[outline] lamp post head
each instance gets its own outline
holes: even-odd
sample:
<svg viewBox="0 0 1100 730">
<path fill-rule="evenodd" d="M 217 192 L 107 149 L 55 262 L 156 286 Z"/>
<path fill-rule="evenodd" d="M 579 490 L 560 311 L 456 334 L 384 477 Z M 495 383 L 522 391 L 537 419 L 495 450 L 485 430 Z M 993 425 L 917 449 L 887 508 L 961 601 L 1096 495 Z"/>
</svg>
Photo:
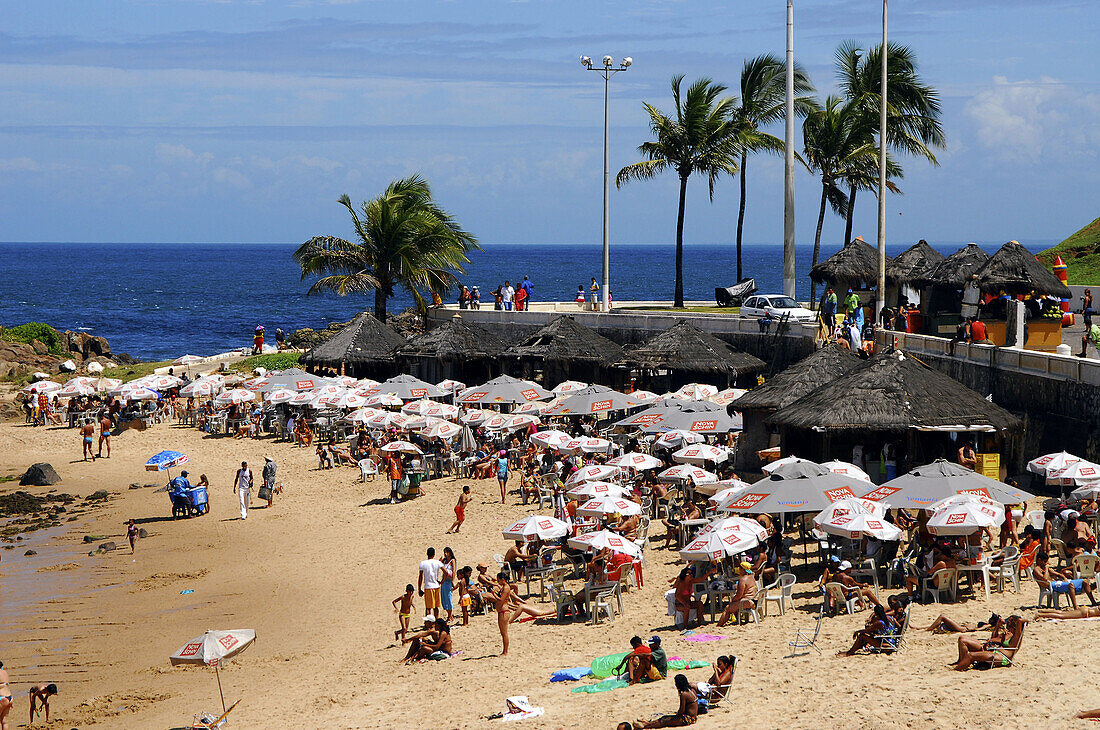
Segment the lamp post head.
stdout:
<svg viewBox="0 0 1100 730">
<path fill-rule="evenodd" d="M 580 58 L 581 65 L 587 68 L 592 68 L 592 58 L 587 56 L 583 55 Z"/>
<path fill-rule="evenodd" d="M 613 64 L 613 59 L 610 55 L 606 55 L 602 58 L 604 67 L 611 67 Z"/>
<path fill-rule="evenodd" d="M 629 68 L 632 64 L 632 57 L 624 57 L 621 64 L 623 68 Z"/>
</svg>

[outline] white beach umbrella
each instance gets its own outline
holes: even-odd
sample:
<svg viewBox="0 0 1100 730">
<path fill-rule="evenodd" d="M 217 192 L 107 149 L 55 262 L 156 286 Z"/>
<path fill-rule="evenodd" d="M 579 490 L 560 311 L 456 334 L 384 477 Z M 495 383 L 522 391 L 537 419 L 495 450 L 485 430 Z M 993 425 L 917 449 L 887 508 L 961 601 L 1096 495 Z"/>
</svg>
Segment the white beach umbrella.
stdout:
<svg viewBox="0 0 1100 730">
<path fill-rule="evenodd" d="M 717 482 L 718 479 L 716 475 L 699 467 L 689 464 L 680 464 L 664 470 L 658 473 L 657 477 L 664 481 L 689 481 L 697 485 Z"/>
<path fill-rule="evenodd" d="M 1004 511 L 1004 505 L 987 497 L 975 494 L 957 494 L 945 498 L 935 503 L 929 507 L 928 512 L 935 513 L 945 509 L 951 509 L 960 505 L 975 504 L 988 506 L 994 509 Z"/>
<path fill-rule="evenodd" d="M 625 499 L 606 496 L 591 499 L 578 507 L 577 513 L 582 515 L 593 516 L 616 514 L 627 516 L 637 515 L 641 513 L 641 508 L 639 504 Z"/>
<path fill-rule="evenodd" d="M 377 406 L 390 407 L 402 405 L 404 401 L 397 395 L 390 393 L 383 393 L 379 392 L 368 396 L 365 400 L 365 404 L 369 406 Z"/>
<path fill-rule="evenodd" d="M 931 515 L 927 523 L 927 529 L 931 534 L 939 536 L 949 536 L 968 535 L 980 529 L 999 526 L 1004 520 L 1004 508 L 997 509 L 995 505 L 979 501 L 967 501 L 946 507 Z"/>
<path fill-rule="evenodd" d="M 87 396 L 93 395 L 96 391 L 93 379 L 80 377 L 69 379 L 60 390 L 56 391 L 58 395 L 62 397 Z"/>
<path fill-rule="evenodd" d="M 502 532 L 504 538 L 514 540 L 526 541 L 543 540 L 550 540 L 562 537 L 570 533 L 571 529 L 569 524 L 553 517 L 541 516 L 536 514 L 521 519 L 513 523 Z"/>
<path fill-rule="evenodd" d="M 205 359 L 201 357 L 187 354 L 172 360 L 172 365 L 178 365 L 187 366 L 200 363 Z"/>
<path fill-rule="evenodd" d="M 687 561 L 711 561 L 715 562 L 740 553 L 758 546 L 760 542 L 755 535 L 745 532 L 728 530 L 720 531 L 701 532 L 679 552 L 680 557 Z"/>
<path fill-rule="evenodd" d="M 844 498 L 834 502 L 813 518 L 814 525 L 819 525 L 825 522 L 841 517 L 848 517 L 858 514 L 863 514 L 885 519 L 886 507 L 880 502 L 856 498 Z"/>
<path fill-rule="evenodd" d="M 561 452 L 576 453 L 609 453 L 611 446 L 611 442 L 605 439 L 589 437 L 591 438 L 573 439 L 556 448 Z"/>
<path fill-rule="evenodd" d="M 533 401 L 526 403 L 517 405 L 512 412 L 514 414 L 529 414 L 540 415 L 542 414 L 558 403 L 558 400 L 548 402 L 546 401 Z"/>
<path fill-rule="evenodd" d="M 717 509 L 725 509 L 727 505 L 734 502 L 747 491 L 751 490 L 752 485 L 744 481 L 733 479 L 729 479 L 699 486 L 696 491 L 705 494 L 709 494 L 713 491 L 708 500 L 715 503 Z"/>
<path fill-rule="evenodd" d="M 1100 497 L 1100 481 L 1087 483 L 1073 490 L 1070 494 L 1071 498 L 1082 500 L 1094 500 Z"/>
<path fill-rule="evenodd" d="M 341 394 L 336 396 L 326 396 L 324 403 L 334 408 L 347 409 L 354 409 L 363 407 L 366 403 L 366 398 L 352 391 L 346 391 Z"/>
<path fill-rule="evenodd" d="M 215 403 L 219 405 L 236 405 L 252 401 L 256 399 L 256 393 L 243 389 L 232 389 L 222 393 L 215 397 Z"/>
<path fill-rule="evenodd" d="M 379 411 L 372 415 L 367 417 L 366 424 L 373 428 L 389 428 L 392 424 L 391 422 L 393 418 L 398 417 L 404 418 L 401 414 L 383 411 Z"/>
<path fill-rule="evenodd" d="M 424 427 L 421 432 L 425 437 L 434 438 L 439 438 L 448 440 L 460 434 L 462 430 L 462 426 L 445 420 L 437 420 L 433 423 L 431 423 Z"/>
<path fill-rule="evenodd" d="M 121 380 L 113 378 L 100 378 L 95 385 L 97 392 L 110 392 L 121 386 Z"/>
<path fill-rule="evenodd" d="M 63 386 L 59 383 L 53 381 L 43 380 L 31 384 L 23 388 L 24 392 L 39 393 L 49 393 L 61 390 Z"/>
<path fill-rule="evenodd" d="M 1046 483 L 1061 486 L 1079 486 L 1090 485 L 1100 481 L 1100 465 L 1084 460 L 1080 460 L 1071 463 L 1055 471 L 1048 470 L 1046 476 Z"/>
<path fill-rule="evenodd" d="M 880 540 L 895 541 L 900 539 L 902 532 L 900 528 L 881 517 L 863 513 L 838 515 L 817 524 L 818 528 L 825 532 L 833 535 L 850 539 L 856 539 L 862 536 L 870 536 Z"/>
<path fill-rule="evenodd" d="M 606 549 L 615 552 L 623 554 L 636 559 L 642 557 L 642 549 L 634 542 L 610 530 L 599 530 L 568 538 L 567 544 L 571 547 L 591 552 L 598 552 Z"/>
<path fill-rule="evenodd" d="M 608 465 L 636 471 L 642 471 L 661 467 L 664 464 L 658 459 L 652 455 L 639 452 L 629 452 L 622 455 L 608 460 Z"/>
<path fill-rule="evenodd" d="M 554 387 L 551 392 L 558 394 L 564 394 L 576 392 L 588 387 L 588 384 L 578 381 L 571 381 L 567 380 Z"/>
<path fill-rule="evenodd" d="M 498 431 L 503 429 L 508 417 L 504 414 L 497 413 L 492 415 L 479 424 L 487 430 Z"/>
<path fill-rule="evenodd" d="M 570 435 L 559 430 L 551 429 L 532 434 L 528 437 L 528 441 L 542 448 L 552 448 L 565 443 L 573 439 Z"/>
<path fill-rule="evenodd" d="M 1075 462 L 1083 460 L 1081 458 L 1067 452 L 1063 451 L 1054 453 L 1046 454 L 1028 462 L 1027 466 L 1027 470 L 1034 473 L 1045 476 L 1050 472 L 1057 471 Z"/>
<path fill-rule="evenodd" d="M 844 476 L 850 476 L 867 482 L 871 481 L 869 475 L 862 469 L 848 462 L 833 460 L 820 464 L 834 473 Z"/>
<path fill-rule="evenodd" d="M 665 432 L 656 437 L 654 441 L 655 445 L 666 448 L 670 448 L 688 444 L 702 443 L 705 439 L 701 434 L 684 431 L 682 430 L 674 429 Z"/>
<path fill-rule="evenodd" d="M 794 456 L 786 456 L 763 466 L 762 471 L 766 474 L 770 474 L 780 468 L 792 464 L 807 463 L 811 464 L 816 463 L 809 460 Z"/>
<path fill-rule="evenodd" d="M 139 388 L 129 389 L 122 393 L 120 397 L 130 401 L 158 400 L 160 396 L 158 393 L 148 388 L 140 387 Z"/>
<path fill-rule="evenodd" d="M 446 379 L 436 384 L 437 389 L 438 388 L 446 394 L 451 395 L 467 388 L 466 384 L 456 380 L 450 379 Z"/>
<path fill-rule="evenodd" d="M 265 375 L 246 380 L 242 385 L 244 389 L 257 392 L 267 390 L 271 382 L 270 378 Z"/>
<path fill-rule="evenodd" d="M 392 441 L 382 446 L 380 450 L 390 452 L 399 452 L 415 454 L 423 454 L 423 452 L 418 446 L 406 441 L 396 440 L 398 441 Z"/>
<path fill-rule="evenodd" d="M 614 466 L 603 464 L 592 464 L 579 469 L 569 476 L 565 484 L 569 486 L 581 483 L 587 481 L 598 481 L 613 477 L 620 473 L 620 469 Z"/>
<path fill-rule="evenodd" d="M 359 386 L 359 381 L 352 377 L 345 375 L 340 375 L 331 378 L 330 383 L 339 387 L 348 388 L 353 388 Z"/>
<path fill-rule="evenodd" d="M 729 388 L 719 392 L 715 395 L 707 399 L 719 405 L 725 406 L 735 401 L 747 393 L 749 390 L 738 388 Z"/>
<path fill-rule="evenodd" d="M 636 390 L 627 394 L 636 404 L 641 405 L 649 404 L 659 399 L 658 394 L 647 390 Z"/>
<path fill-rule="evenodd" d="M 362 424 L 366 424 L 369 418 L 378 415 L 381 411 L 368 407 L 363 407 L 353 411 L 344 418 L 351 423 Z"/>
<path fill-rule="evenodd" d="M 149 377 L 144 383 L 153 390 L 162 391 L 178 387 L 183 384 L 183 380 L 177 377 L 170 375 L 158 375 Z"/>
<path fill-rule="evenodd" d="M 673 462 L 700 465 L 707 462 L 718 464 L 726 461 L 729 457 L 729 452 L 722 448 L 707 444 L 698 444 L 685 446 L 672 454 Z"/>
<path fill-rule="evenodd" d="M 439 419 L 416 415 L 394 414 L 395 417 L 391 419 L 391 425 L 408 431 L 423 429 Z"/>
<path fill-rule="evenodd" d="M 292 405 L 297 406 L 312 406 L 316 397 L 312 392 L 306 391 L 301 391 L 295 393 L 287 402 Z"/>
<path fill-rule="evenodd" d="M 411 375 L 403 374 L 391 378 L 378 385 L 379 392 L 394 394 L 404 400 L 412 400 L 426 398 L 442 397 L 447 394 L 435 386 Z"/>
<path fill-rule="evenodd" d="M 624 410 L 637 407 L 638 403 L 625 394 L 600 385 L 591 385 L 560 398 L 560 402 L 547 410 L 546 414 L 550 416 L 571 415 L 587 415 L 602 414 L 615 410 Z"/>
<path fill-rule="evenodd" d="M 623 486 L 607 482 L 599 481 L 591 481 L 589 482 L 583 482 L 566 492 L 568 496 L 589 500 L 599 496 L 622 497 L 629 491 Z"/>
<path fill-rule="evenodd" d="M 221 384 L 212 380 L 201 380 L 196 380 L 181 388 L 179 392 L 180 396 L 187 398 L 188 397 L 211 397 L 221 390 Z"/>
<path fill-rule="evenodd" d="M 719 391 L 717 387 L 711 385 L 695 383 L 693 383 L 683 386 L 674 393 L 675 396 L 686 400 L 705 400 L 710 399 L 718 395 Z"/>
<path fill-rule="evenodd" d="M 493 411 L 481 409 L 466 409 L 459 418 L 460 422 L 466 425 L 476 426 L 482 424 L 489 419 L 495 416 L 500 415 Z"/>
<path fill-rule="evenodd" d="M 265 400 L 273 404 L 291 403 L 297 394 L 298 395 L 297 391 L 295 391 L 283 388 L 279 388 L 266 393 Z"/>
<path fill-rule="evenodd" d="M 254 630 L 244 629 L 217 631 L 210 630 L 188 642 L 170 657 L 171 665 L 185 664 L 214 666 L 218 680 L 219 692 L 224 713 L 226 712 L 224 696 L 222 692 L 219 667 L 224 660 L 237 656 L 253 643 L 256 635 Z"/>
<path fill-rule="evenodd" d="M 695 533 L 694 538 L 696 539 L 706 534 L 713 533 L 724 533 L 733 532 L 755 539 L 754 543 L 740 549 L 746 549 L 766 540 L 768 536 L 768 531 L 762 524 L 751 518 L 736 516 L 725 516 L 713 520 Z"/>
</svg>

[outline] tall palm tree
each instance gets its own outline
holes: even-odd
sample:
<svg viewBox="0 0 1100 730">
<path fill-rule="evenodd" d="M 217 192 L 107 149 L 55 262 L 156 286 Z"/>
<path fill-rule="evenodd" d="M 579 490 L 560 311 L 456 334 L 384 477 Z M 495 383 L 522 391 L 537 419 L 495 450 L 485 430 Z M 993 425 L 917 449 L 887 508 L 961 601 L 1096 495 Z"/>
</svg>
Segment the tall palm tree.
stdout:
<svg viewBox="0 0 1100 730">
<path fill-rule="evenodd" d="M 895 152 L 925 158 L 934 165 L 938 164 L 932 148 L 944 148 L 945 136 L 941 121 L 940 95 L 938 91 L 920 79 L 915 53 L 908 47 L 890 42 L 887 48 L 887 147 Z M 849 102 L 855 104 L 862 114 L 874 122 L 874 127 L 867 130 L 868 139 L 873 139 L 881 108 L 881 45 L 874 46 L 866 52 L 855 42 L 845 42 L 836 50 L 835 59 L 841 91 Z M 848 180 L 849 190 L 845 242 L 851 240 L 856 191 L 862 187 L 859 180 Z"/>
<path fill-rule="evenodd" d="M 785 63 L 772 54 L 764 54 L 745 61 L 740 80 L 740 98 L 732 113 L 733 120 L 739 132 L 741 149 L 739 168 L 740 196 L 736 235 L 737 280 L 743 279 L 742 254 L 742 240 L 746 203 L 746 172 L 748 155 L 758 152 L 783 153 L 784 141 L 760 129 L 781 120 L 785 112 Z M 812 101 L 808 96 L 814 89 L 809 79 L 800 66 L 796 65 L 794 75 L 796 98 L 796 113 L 803 117 L 814 110 Z"/>
<path fill-rule="evenodd" d="M 422 311 L 425 307 L 424 291 L 443 293 L 457 281 L 455 272 L 463 272 L 462 265 L 468 263 L 467 252 L 479 248 L 474 236 L 462 229 L 451 216 L 433 201 L 428 181 L 417 175 L 392 182 L 381 195 L 363 203 L 357 213 L 346 193 L 338 200 L 350 213 L 355 233 L 355 241 L 328 236 L 314 237 L 299 246 L 293 255 L 302 270 L 302 279 L 319 274 L 326 274 L 313 283 L 307 293 L 333 291 L 342 296 L 353 292 L 364 293 L 374 290 L 374 314 L 381 321 L 386 321 L 387 303 L 399 286 L 407 290 Z"/>
<path fill-rule="evenodd" d="M 737 172 L 738 139 L 737 130 L 729 117 L 735 100 L 721 97 L 727 88 L 707 78 L 697 79 L 682 95 L 681 86 L 684 76 L 680 75 L 672 78 L 671 85 L 675 109 L 675 116 L 669 116 L 647 102 L 642 104 L 650 117 L 650 127 L 655 139 L 643 143 L 638 149 L 646 159 L 622 168 L 616 176 L 616 186 L 620 187 L 628 181 L 650 179 L 667 170 L 673 170 L 680 180 L 676 235 L 674 307 L 683 308 L 683 229 L 688 178 L 694 173 L 706 175 L 711 200 L 717 178 L 723 173 L 732 175 Z"/>
<path fill-rule="evenodd" d="M 821 235 L 827 207 L 831 207 L 837 215 L 844 216 L 848 208 L 848 198 L 843 189 L 843 184 L 855 181 L 862 186 L 871 186 L 878 176 L 878 151 L 873 141 L 868 141 L 864 126 L 870 122 L 865 115 L 861 115 L 857 107 L 837 96 L 828 96 L 824 105 L 806 117 L 803 125 L 804 159 L 807 166 L 821 177 L 822 191 L 814 243 L 812 266 L 816 266 L 819 260 Z M 887 166 L 887 187 L 894 192 L 901 192 L 889 179 L 902 176 L 902 169 L 888 155 Z M 811 281 L 811 301 L 816 301 L 816 282 Z"/>
</svg>

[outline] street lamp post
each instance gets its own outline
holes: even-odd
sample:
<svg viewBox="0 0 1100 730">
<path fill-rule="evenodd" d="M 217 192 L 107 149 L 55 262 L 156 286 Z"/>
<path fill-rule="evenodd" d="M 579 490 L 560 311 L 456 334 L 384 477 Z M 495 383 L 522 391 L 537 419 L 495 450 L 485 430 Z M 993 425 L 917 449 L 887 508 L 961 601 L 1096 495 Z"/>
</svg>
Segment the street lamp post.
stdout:
<svg viewBox="0 0 1100 730">
<path fill-rule="evenodd" d="M 887 35 L 887 0 L 882 0 L 882 22 L 880 127 L 879 132 L 879 183 L 878 206 L 878 269 L 876 306 L 875 310 L 876 322 L 880 320 L 885 303 L 886 229 L 887 132 L 887 94 L 888 58 Z"/>
<path fill-rule="evenodd" d="M 602 66 L 595 66 L 590 56 L 580 56 L 581 64 L 588 70 L 595 71 L 602 76 L 605 82 L 604 109 L 604 153 L 603 176 L 603 234 L 602 311 L 610 311 L 610 260 L 609 255 L 610 233 L 610 163 L 609 155 L 610 145 L 610 107 L 609 102 L 610 80 L 613 75 L 630 67 L 632 63 L 632 57 L 624 57 L 617 68 L 610 54 L 602 58 Z"/>
<path fill-rule="evenodd" d="M 795 247 L 794 140 L 794 38 L 793 25 L 794 19 L 793 0 L 787 0 L 785 103 L 784 176 L 784 275 L 784 294 L 793 298 L 796 293 L 795 270 Z"/>
</svg>

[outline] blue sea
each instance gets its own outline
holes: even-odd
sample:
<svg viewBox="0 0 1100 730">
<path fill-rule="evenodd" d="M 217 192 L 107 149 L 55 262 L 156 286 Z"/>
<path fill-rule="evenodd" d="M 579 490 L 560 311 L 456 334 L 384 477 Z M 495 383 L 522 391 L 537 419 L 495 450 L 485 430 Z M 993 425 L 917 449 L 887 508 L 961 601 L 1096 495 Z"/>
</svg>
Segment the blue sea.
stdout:
<svg viewBox="0 0 1100 730">
<path fill-rule="evenodd" d="M 291 257 L 295 244 L 212 244 L 0 243 L 3 272 L 0 324 L 10 326 L 30 321 L 46 322 L 60 329 L 83 330 L 108 338 L 114 352 L 126 352 L 139 359 L 164 360 L 186 354 L 209 355 L 250 344 L 252 329 L 262 323 L 271 336 L 277 326 L 288 332 L 303 327 L 321 328 L 334 321 L 345 321 L 373 305 L 373 296 L 310 295 Z M 527 274 L 535 286 L 534 300 L 572 300 L 579 285 L 601 278 L 601 245 L 533 244 L 492 244 L 474 252 L 461 282 L 479 286 L 483 302 L 492 300 L 487 293 L 506 279 L 515 283 Z M 671 300 L 674 280 L 674 245 L 612 244 L 612 292 L 615 300 Z M 714 287 L 732 285 L 736 279 L 735 249 L 732 244 L 684 246 L 685 299 L 713 301 Z M 761 291 L 782 291 L 782 246 L 752 245 L 743 248 L 745 275 L 754 277 Z M 798 298 L 808 298 L 812 246 L 797 247 Z M 412 304 L 408 293 L 400 292 L 388 305 L 393 314 Z M 935 246 L 947 254 L 960 247 L 960 243 Z M 905 249 L 906 244 L 888 248 L 891 256 Z M 823 250 L 822 259 L 834 252 L 836 247 Z"/>
</svg>

